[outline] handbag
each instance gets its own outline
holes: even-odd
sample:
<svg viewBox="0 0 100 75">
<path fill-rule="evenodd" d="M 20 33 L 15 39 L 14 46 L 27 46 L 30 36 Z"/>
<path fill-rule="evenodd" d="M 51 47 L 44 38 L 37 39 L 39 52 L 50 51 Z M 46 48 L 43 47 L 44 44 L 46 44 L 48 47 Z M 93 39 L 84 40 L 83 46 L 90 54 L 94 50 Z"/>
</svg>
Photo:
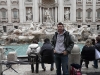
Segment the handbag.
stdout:
<svg viewBox="0 0 100 75">
<path fill-rule="evenodd" d="M 80 68 L 81 70 L 81 66 L 78 64 L 71 64 L 70 75 L 82 75 Z"/>
<path fill-rule="evenodd" d="M 95 59 L 100 59 L 100 53 L 96 48 L 95 51 Z"/>
</svg>

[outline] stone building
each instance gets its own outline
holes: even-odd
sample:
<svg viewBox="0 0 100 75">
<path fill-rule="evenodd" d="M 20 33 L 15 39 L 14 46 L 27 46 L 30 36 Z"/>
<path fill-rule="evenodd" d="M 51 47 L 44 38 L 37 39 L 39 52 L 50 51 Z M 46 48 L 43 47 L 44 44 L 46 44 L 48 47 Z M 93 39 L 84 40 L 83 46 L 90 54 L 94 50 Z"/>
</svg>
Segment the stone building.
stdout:
<svg viewBox="0 0 100 75">
<path fill-rule="evenodd" d="M 7 32 L 12 28 L 17 28 L 24 27 L 22 28 L 26 27 L 27 28 L 30 24 L 30 23 L 34 22 L 32 23 L 40 23 L 44 24 L 46 21 L 45 11 L 48 9 L 49 10 L 49 14 L 50 18 L 54 23 L 55 25 L 58 22 L 70 22 L 74 25 L 78 25 L 76 26 L 79 27 L 82 25 L 88 25 L 90 27 L 94 28 L 95 30 L 99 30 L 100 28 L 100 0 L 0 0 L 0 30 L 4 31 L 2 32 Z"/>
</svg>

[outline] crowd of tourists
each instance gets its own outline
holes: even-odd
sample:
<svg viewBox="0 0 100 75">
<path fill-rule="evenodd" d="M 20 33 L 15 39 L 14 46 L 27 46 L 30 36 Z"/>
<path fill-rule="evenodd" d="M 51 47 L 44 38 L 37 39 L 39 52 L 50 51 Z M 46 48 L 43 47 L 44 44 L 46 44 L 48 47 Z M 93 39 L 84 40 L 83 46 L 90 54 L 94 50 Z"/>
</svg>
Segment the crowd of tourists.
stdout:
<svg viewBox="0 0 100 75">
<path fill-rule="evenodd" d="M 71 49 L 72 51 L 74 45 L 74 41 L 72 40 L 71 36 L 68 31 L 67 32 L 64 28 L 63 22 L 62 24 L 61 22 L 57 24 L 57 32 L 55 32 L 55 33 L 51 40 L 48 38 L 44 39 L 44 43 L 43 43 L 42 47 L 36 46 L 39 47 L 38 50 L 40 49 L 39 53 L 41 56 L 41 63 L 43 71 L 46 71 L 46 68 L 45 63 L 47 63 L 51 65 L 50 70 L 51 71 L 55 70 L 54 69 L 54 62 L 56 66 L 56 73 L 57 75 L 61 75 L 62 72 L 63 74 L 64 75 L 69 75 L 68 68 L 68 56 L 71 52 Z M 81 68 L 82 66 L 83 60 L 85 63 L 86 68 L 88 68 L 89 61 L 93 61 L 93 66 L 94 68 L 98 68 L 98 59 L 96 59 L 96 50 L 100 51 L 100 35 L 99 35 L 94 39 L 87 39 L 85 43 L 85 44 L 82 49 L 80 59 L 81 57 L 80 64 Z M 28 56 L 30 54 L 31 50 L 31 46 L 29 46 L 27 52 Z M 38 46 L 38 43 L 35 43 L 35 45 L 37 44 Z"/>
</svg>

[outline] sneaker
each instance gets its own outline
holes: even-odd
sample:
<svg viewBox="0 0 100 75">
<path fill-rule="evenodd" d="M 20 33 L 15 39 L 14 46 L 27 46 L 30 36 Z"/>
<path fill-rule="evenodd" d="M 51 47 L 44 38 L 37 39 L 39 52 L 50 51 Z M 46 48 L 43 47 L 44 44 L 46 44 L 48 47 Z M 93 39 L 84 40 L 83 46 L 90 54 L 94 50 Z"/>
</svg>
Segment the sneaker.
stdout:
<svg viewBox="0 0 100 75">
<path fill-rule="evenodd" d="M 42 71 L 46 71 L 46 67 L 42 69 L 44 70 Z"/>
<path fill-rule="evenodd" d="M 55 68 L 50 68 L 50 71 L 53 71 L 54 69 Z"/>
<path fill-rule="evenodd" d="M 46 67 L 42 70 L 45 71 L 46 71 Z"/>
<path fill-rule="evenodd" d="M 92 66 L 96 69 L 98 69 L 98 67 L 95 67 L 93 64 Z"/>
</svg>

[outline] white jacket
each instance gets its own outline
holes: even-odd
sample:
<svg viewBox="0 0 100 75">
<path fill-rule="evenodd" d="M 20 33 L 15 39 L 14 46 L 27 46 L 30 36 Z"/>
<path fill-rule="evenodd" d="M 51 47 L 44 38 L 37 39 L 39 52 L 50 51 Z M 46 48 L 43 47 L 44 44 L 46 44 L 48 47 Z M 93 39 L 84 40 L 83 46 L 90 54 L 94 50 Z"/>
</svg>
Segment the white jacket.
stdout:
<svg viewBox="0 0 100 75">
<path fill-rule="evenodd" d="M 39 53 L 40 52 L 40 48 L 38 44 L 30 44 L 28 47 L 27 51 L 26 52 L 27 55 L 31 52 Z"/>
</svg>

